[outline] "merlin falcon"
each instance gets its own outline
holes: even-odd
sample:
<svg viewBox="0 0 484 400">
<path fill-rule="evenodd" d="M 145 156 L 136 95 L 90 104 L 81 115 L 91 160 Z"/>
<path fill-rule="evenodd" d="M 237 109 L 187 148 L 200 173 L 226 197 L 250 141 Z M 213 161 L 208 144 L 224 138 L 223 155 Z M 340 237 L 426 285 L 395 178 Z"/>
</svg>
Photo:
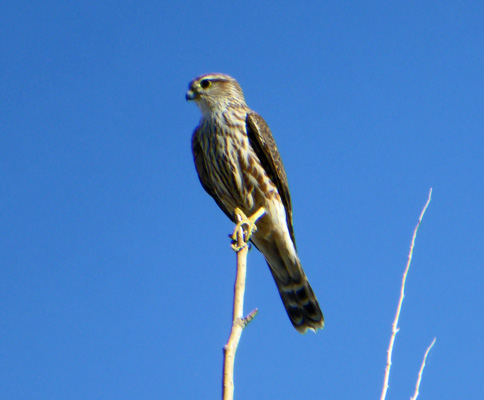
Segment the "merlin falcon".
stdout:
<svg viewBox="0 0 484 400">
<path fill-rule="evenodd" d="M 262 207 L 266 212 L 256 223 L 256 229 L 250 240 L 264 256 L 275 281 L 287 313 L 293 325 L 300 333 L 304 333 L 309 329 L 313 331 L 323 328 L 324 318 L 317 300 L 304 272 L 297 254 L 293 224 L 291 200 L 285 170 L 273 137 L 267 124 L 262 117 L 247 107 L 242 89 L 235 79 L 225 74 L 213 73 L 200 76 L 190 82 L 186 99 L 195 101 L 202 114 L 201 120 L 192 137 L 192 151 L 197 172 L 203 187 L 223 211 L 233 222 L 237 222 L 236 215 L 237 209 L 250 216 Z"/>
</svg>

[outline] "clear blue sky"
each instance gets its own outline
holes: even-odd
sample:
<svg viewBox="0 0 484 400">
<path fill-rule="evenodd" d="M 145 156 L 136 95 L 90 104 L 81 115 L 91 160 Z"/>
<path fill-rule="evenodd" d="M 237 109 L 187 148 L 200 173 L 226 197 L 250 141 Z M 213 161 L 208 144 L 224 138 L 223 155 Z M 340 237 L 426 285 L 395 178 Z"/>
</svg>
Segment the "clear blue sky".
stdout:
<svg viewBox="0 0 484 400">
<path fill-rule="evenodd" d="M 325 314 L 327 327 L 320 333 L 302 336 L 292 329 L 264 260 L 255 250 L 250 253 L 245 311 L 258 307 L 261 312 L 243 334 L 236 361 L 236 397 L 240 399 L 376 399 L 380 394 L 390 331 L 413 229 L 431 186 L 435 191 L 418 237 L 397 339 L 388 399 L 408 399 L 412 394 L 423 353 L 435 335 L 437 342 L 429 357 L 421 388 L 421 399 L 482 399 L 484 243 L 484 5 L 483 1 L 305 2 L 265 2 L 71 1 L 31 2 L 6 0 L 0 6 L 0 305 L 0 399 L 212 399 L 220 397 L 222 352 L 229 330 L 235 259 L 227 237 L 233 226 L 199 185 L 192 161 L 190 140 L 200 112 L 184 98 L 189 80 L 205 72 L 224 72 L 239 80 L 249 105 L 269 122 L 285 163 L 293 200 L 296 238 L 300 257 Z"/>
</svg>

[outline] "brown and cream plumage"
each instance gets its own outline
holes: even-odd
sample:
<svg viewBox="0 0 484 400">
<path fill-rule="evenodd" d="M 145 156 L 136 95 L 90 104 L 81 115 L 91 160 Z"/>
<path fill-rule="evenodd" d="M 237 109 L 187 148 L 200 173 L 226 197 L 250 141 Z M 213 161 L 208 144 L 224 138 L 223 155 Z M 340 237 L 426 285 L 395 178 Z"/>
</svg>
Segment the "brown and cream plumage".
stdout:
<svg viewBox="0 0 484 400">
<path fill-rule="evenodd" d="M 250 239 L 264 256 L 268 264 L 291 322 L 299 332 L 304 333 L 309 329 L 314 331 L 323 328 L 324 318 L 316 298 L 301 265 L 297 254 L 293 227 L 292 208 L 286 174 L 274 139 L 268 126 L 262 117 L 248 108 L 241 88 L 237 81 L 228 75 L 213 73 L 195 78 L 189 85 L 189 89 L 186 95 L 187 100 L 194 100 L 201 111 L 202 115 L 199 126 L 195 129 L 192 139 L 192 148 L 196 169 L 202 185 L 228 217 L 235 222 L 234 212 L 237 207 L 250 216 L 262 206 L 266 212 L 257 222 L 257 230 Z"/>
</svg>

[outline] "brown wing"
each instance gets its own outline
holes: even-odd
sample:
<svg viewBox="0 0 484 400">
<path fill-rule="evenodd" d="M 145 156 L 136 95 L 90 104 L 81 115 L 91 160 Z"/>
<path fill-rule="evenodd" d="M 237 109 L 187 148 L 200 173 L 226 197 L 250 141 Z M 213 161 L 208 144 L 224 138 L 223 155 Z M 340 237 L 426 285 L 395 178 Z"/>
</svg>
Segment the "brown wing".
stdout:
<svg viewBox="0 0 484 400">
<path fill-rule="evenodd" d="M 195 165 L 198 176 L 201 183 L 203 187 L 206 191 L 215 201 L 222 211 L 227 215 L 230 220 L 234 221 L 234 217 L 233 212 L 229 212 L 228 210 L 217 196 L 215 192 L 212 187 L 212 181 L 208 172 L 206 168 L 206 164 L 204 159 L 204 155 L 197 137 L 197 131 L 201 128 L 197 127 L 194 132 L 192 138 L 192 151 Z"/>
<path fill-rule="evenodd" d="M 285 208 L 288 227 L 292 240 L 295 246 L 295 238 L 293 228 L 292 208 L 286 173 L 274 139 L 268 125 L 262 117 L 256 113 L 252 112 L 247 114 L 246 120 L 247 132 L 250 143 L 254 149 L 264 169 L 277 188 Z"/>
</svg>

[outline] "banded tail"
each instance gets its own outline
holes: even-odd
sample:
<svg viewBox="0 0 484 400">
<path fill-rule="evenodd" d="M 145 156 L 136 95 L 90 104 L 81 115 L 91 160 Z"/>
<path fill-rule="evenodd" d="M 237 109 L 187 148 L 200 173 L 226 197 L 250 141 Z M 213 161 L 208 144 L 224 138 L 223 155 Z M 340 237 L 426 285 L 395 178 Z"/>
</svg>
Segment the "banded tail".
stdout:
<svg viewBox="0 0 484 400">
<path fill-rule="evenodd" d="M 298 257 L 294 263 L 286 259 L 286 263 L 290 265 L 285 265 L 284 260 L 280 257 L 279 262 L 271 261 L 273 265 L 267 261 L 276 284 L 287 313 L 292 323 L 296 330 L 303 334 L 309 329 L 315 331 L 324 327 L 324 317 L 314 293 L 302 268 Z"/>
</svg>

